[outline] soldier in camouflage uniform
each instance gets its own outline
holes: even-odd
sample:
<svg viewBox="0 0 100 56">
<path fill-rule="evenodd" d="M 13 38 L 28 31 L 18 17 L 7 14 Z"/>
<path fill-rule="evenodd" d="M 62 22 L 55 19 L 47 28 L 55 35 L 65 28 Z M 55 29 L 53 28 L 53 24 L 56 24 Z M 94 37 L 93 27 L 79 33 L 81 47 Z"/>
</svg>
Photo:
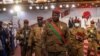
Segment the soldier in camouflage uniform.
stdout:
<svg viewBox="0 0 100 56">
<path fill-rule="evenodd" d="M 33 27 L 31 31 L 29 42 L 29 46 L 31 46 L 31 43 L 34 43 L 35 45 L 35 56 L 44 56 L 42 52 L 42 41 L 43 43 L 42 39 L 42 35 L 44 26 L 43 21 L 43 17 L 37 17 L 37 20 L 38 24 Z"/>
<path fill-rule="evenodd" d="M 29 22 L 28 20 L 24 20 L 24 27 L 17 32 L 17 36 L 16 36 L 20 43 L 21 49 L 21 56 L 27 56 L 28 46 L 28 41 L 30 33 L 30 27 L 28 26 Z"/>
<path fill-rule="evenodd" d="M 88 53 L 89 56 L 92 55 L 96 56 L 96 53 L 97 47 L 96 47 L 98 42 L 97 37 L 97 31 L 95 25 L 95 23 L 92 19 L 90 27 L 87 28 L 87 32 L 89 44 L 89 48 Z"/>
<path fill-rule="evenodd" d="M 83 56 L 84 55 L 83 52 L 83 42 L 86 36 L 85 35 L 85 31 L 82 27 L 81 29 L 80 20 L 79 19 L 75 19 L 74 22 L 74 27 L 70 29 L 70 35 L 71 33 L 70 40 L 70 44 L 69 48 L 70 46 L 69 51 L 70 49 L 69 53 L 69 56 Z"/>
<path fill-rule="evenodd" d="M 97 54 L 98 52 L 100 56 L 100 30 L 98 30 L 97 35 L 98 42 L 97 47 Z"/>
<path fill-rule="evenodd" d="M 67 45 L 66 41 L 67 41 L 69 36 L 67 24 L 60 21 L 59 20 L 60 12 L 58 8 L 56 8 L 53 10 L 52 17 L 52 21 L 47 23 L 45 26 L 43 36 L 44 40 L 44 44 L 45 46 L 44 47 L 46 50 L 48 54 L 48 56 L 67 56 L 66 51 L 67 51 L 66 47 Z M 60 38 L 60 39 L 59 40 L 59 38 Z"/>
</svg>

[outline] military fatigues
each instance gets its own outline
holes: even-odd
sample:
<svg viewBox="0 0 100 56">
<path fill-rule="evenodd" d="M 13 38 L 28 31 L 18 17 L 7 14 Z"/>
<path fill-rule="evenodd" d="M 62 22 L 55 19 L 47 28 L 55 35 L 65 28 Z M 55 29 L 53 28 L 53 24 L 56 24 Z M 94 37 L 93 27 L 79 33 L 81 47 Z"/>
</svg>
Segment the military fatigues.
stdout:
<svg viewBox="0 0 100 56">
<path fill-rule="evenodd" d="M 98 31 L 97 36 L 97 38 L 99 42 L 97 46 L 98 48 L 97 49 L 97 53 L 100 53 L 100 31 Z"/>
<path fill-rule="evenodd" d="M 30 33 L 30 28 L 25 28 L 25 27 L 21 29 L 17 32 L 17 38 L 20 42 L 21 50 L 21 56 L 26 56 L 28 49 L 28 41 Z"/>
<path fill-rule="evenodd" d="M 89 44 L 89 48 L 88 53 L 89 51 L 88 55 L 95 55 L 96 56 L 97 44 L 98 40 L 97 39 L 97 32 L 95 27 L 89 27 L 88 29 L 87 27 L 87 32 Z M 93 54 L 91 54 L 92 51 Z"/>
<path fill-rule="evenodd" d="M 60 44 L 56 43 L 56 40 L 58 40 L 56 35 L 54 33 L 50 28 L 48 25 L 48 22 L 44 29 L 45 30 L 43 35 L 45 47 L 48 53 L 48 56 L 66 56 L 66 52 L 67 50 L 65 46 L 67 45 L 63 43 Z M 64 36 L 67 41 L 68 38 L 68 34 L 69 36 L 68 31 L 68 29 L 66 24 L 62 22 L 57 22 L 56 24 L 61 30 L 64 35 Z"/>
<path fill-rule="evenodd" d="M 70 29 L 71 36 L 70 37 L 70 43 L 69 48 L 70 46 L 69 51 L 70 49 L 69 54 L 69 56 L 83 56 L 84 55 L 83 52 L 83 41 L 85 38 L 85 31 L 83 28 L 77 27 L 79 28 L 74 27 Z M 78 38 L 78 35 L 76 34 L 81 33 L 84 35 L 84 37 L 80 36 L 79 37 L 81 38 Z"/>
<path fill-rule="evenodd" d="M 33 27 L 30 35 L 29 44 L 30 44 L 30 46 L 33 41 L 35 45 L 35 56 L 43 56 L 42 53 L 42 42 L 43 44 L 42 38 L 43 28 L 45 27 L 39 27 L 37 24 L 35 27 L 34 25 L 34 29 Z"/>
</svg>

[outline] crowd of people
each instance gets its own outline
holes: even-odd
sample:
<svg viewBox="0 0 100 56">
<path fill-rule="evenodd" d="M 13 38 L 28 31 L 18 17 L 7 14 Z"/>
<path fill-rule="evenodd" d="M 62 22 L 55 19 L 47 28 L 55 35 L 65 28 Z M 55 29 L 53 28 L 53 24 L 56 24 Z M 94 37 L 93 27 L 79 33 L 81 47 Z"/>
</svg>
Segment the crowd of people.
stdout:
<svg viewBox="0 0 100 56">
<path fill-rule="evenodd" d="M 100 32 L 95 26 L 95 22 L 92 20 L 90 23 L 90 27 L 88 27 L 85 29 L 81 27 L 81 23 L 80 19 L 75 18 L 73 21 L 73 23 L 71 27 L 69 24 L 69 28 L 66 23 L 60 21 L 59 19 L 60 15 L 60 11 L 55 9 L 54 9 L 52 13 L 52 16 L 51 21 L 46 21 L 44 24 L 43 19 L 43 17 L 37 17 L 37 21 L 38 23 L 32 27 L 29 26 L 29 22 L 28 20 L 24 20 L 23 24 L 24 24 L 23 28 L 18 29 L 16 36 L 15 37 L 13 33 L 12 30 L 13 30 L 12 27 L 12 23 L 10 23 L 7 25 L 5 25 L 9 27 L 5 27 L 4 23 L 2 22 L 0 22 L 0 56 L 10 56 L 14 54 L 13 52 L 14 52 L 15 47 L 14 42 L 14 38 L 17 38 L 15 39 L 19 40 L 19 44 L 21 48 L 21 56 L 32 56 L 33 53 L 35 53 L 35 56 L 97 56 L 97 52 L 98 54 L 100 51 L 100 45 L 99 47 L 100 41 Z M 84 46 L 84 41 L 88 40 L 88 44 L 85 44 Z M 85 47 L 86 47 L 88 48 L 84 48 Z M 83 50 L 85 49 L 85 51 Z"/>
<path fill-rule="evenodd" d="M 15 48 L 14 39 L 14 31 L 13 33 L 14 30 L 12 26 L 12 23 L 8 23 L 8 24 L 5 22 L 0 21 L 0 56 L 8 56 L 14 53 L 15 52 L 13 52 Z"/>
</svg>

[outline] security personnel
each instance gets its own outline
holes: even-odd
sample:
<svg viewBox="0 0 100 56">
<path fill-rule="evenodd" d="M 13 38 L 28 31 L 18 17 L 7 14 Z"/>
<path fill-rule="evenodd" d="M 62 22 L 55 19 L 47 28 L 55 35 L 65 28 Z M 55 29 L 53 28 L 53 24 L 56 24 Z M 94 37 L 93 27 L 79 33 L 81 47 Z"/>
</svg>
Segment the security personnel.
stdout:
<svg viewBox="0 0 100 56">
<path fill-rule="evenodd" d="M 24 20 L 24 27 L 17 32 L 17 39 L 19 40 L 21 48 L 21 56 L 26 56 L 28 48 L 28 41 L 30 33 L 30 27 L 28 26 L 29 22 L 28 20 Z"/>
<path fill-rule="evenodd" d="M 64 23 L 60 21 L 59 22 L 60 12 L 59 8 L 55 8 L 52 13 L 52 21 L 51 22 L 47 22 L 45 26 L 43 35 L 44 41 L 44 47 L 46 50 L 48 54 L 48 56 L 66 56 L 67 54 L 66 53 L 67 49 L 66 49 L 68 37 L 69 37 L 69 32 L 68 34 L 69 31 L 67 30 L 69 30 L 66 23 Z"/>
<path fill-rule="evenodd" d="M 10 54 L 13 55 L 15 53 L 13 52 L 15 48 L 14 41 L 14 31 L 13 24 L 11 22 L 8 24 L 8 28 L 10 40 Z"/>
<path fill-rule="evenodd" d="M 44 56 L 42 52 L 42 44 L 43 40 L 42 39 L 42 35 L 44 27 L 43 21 L 43 17 L 39 16 L 41 17 L 37 17 L 37 20 L 38 24 L 33 27 L 31 31 L 29 42 L 29 45 L 30 47 L 33 42 L 33 46 L 35 43 L 35 46 L 32 47 L 36 50 L 35 51 L 35 56 Z M 34 47 L 35 47 L 36 48 L 34 48 Z"/>
<path fill-rule="evenodd" d="M 4 31 L 2 25 L 3 27 L 3 23 L 4 22 L 0 21 L 0 56 L 7 56 L 6 49 L 6 38 L 1 36 L 4 36 L 3 32 L 6 32 Z"/>
<path fill-rule="evenodd" d="M 0 31 L 1 37 L 0 36 L 2 44 L 3 47 L 2 56 L 10 56 L 10 40 L 8 28 L 7 25 L 9 24 L 7 22 L 3 22 L 2 25 L 1 30 L 0 28 L 1 33 Z"/>
<path fill-rule="evenodd" d="M 87 32 L 89 44 L 89 48 L 88 52 L 89 54 L 87 55 L 91 55 L 96 56 L 96 53 L 97 47 L 96 47 L 98 42 L 97 37 L 97 31 L 95 26 L 95 22 L 92 20 L 90 23 L 90 27 L 87 28 Z"/>
<path fill-rule="evenodd" d="M 83 56 L 84 55 L 83 52 L 83 42 L 86 37 L 85 34 L 86 36 L 85 31 L 82 27 L 81 29 L 80 20 L 79 19 L 75 19 L 74 22 L 74 27 L 70 29 L 70 35 L 71 33 L 70 40 L 70 46 L 69 51 L 70 49 L 69 54 L 69 56 Z"/>
<path fill-rule="evenodd" d="M 100 56 L 100 30 L 98 30 L 97 35 L 98 42 L 97 47 L 97 54 L 99 54 Z"/>
</svg>

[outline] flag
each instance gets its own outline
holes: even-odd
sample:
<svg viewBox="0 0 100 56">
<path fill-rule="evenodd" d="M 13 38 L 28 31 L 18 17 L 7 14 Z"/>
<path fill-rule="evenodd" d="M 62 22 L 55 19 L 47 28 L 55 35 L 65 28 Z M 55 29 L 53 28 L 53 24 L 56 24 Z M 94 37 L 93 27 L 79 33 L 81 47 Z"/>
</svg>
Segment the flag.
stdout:
<svg viewBox="0 0 100 56">
<path fill-rule="evenodd" d="M 84 18 L 88 20 L 91 16 L 91 13 L 88 11 L 84 11 L 86 12 L 83 12 L 82 18 Z"/>
</svg>

